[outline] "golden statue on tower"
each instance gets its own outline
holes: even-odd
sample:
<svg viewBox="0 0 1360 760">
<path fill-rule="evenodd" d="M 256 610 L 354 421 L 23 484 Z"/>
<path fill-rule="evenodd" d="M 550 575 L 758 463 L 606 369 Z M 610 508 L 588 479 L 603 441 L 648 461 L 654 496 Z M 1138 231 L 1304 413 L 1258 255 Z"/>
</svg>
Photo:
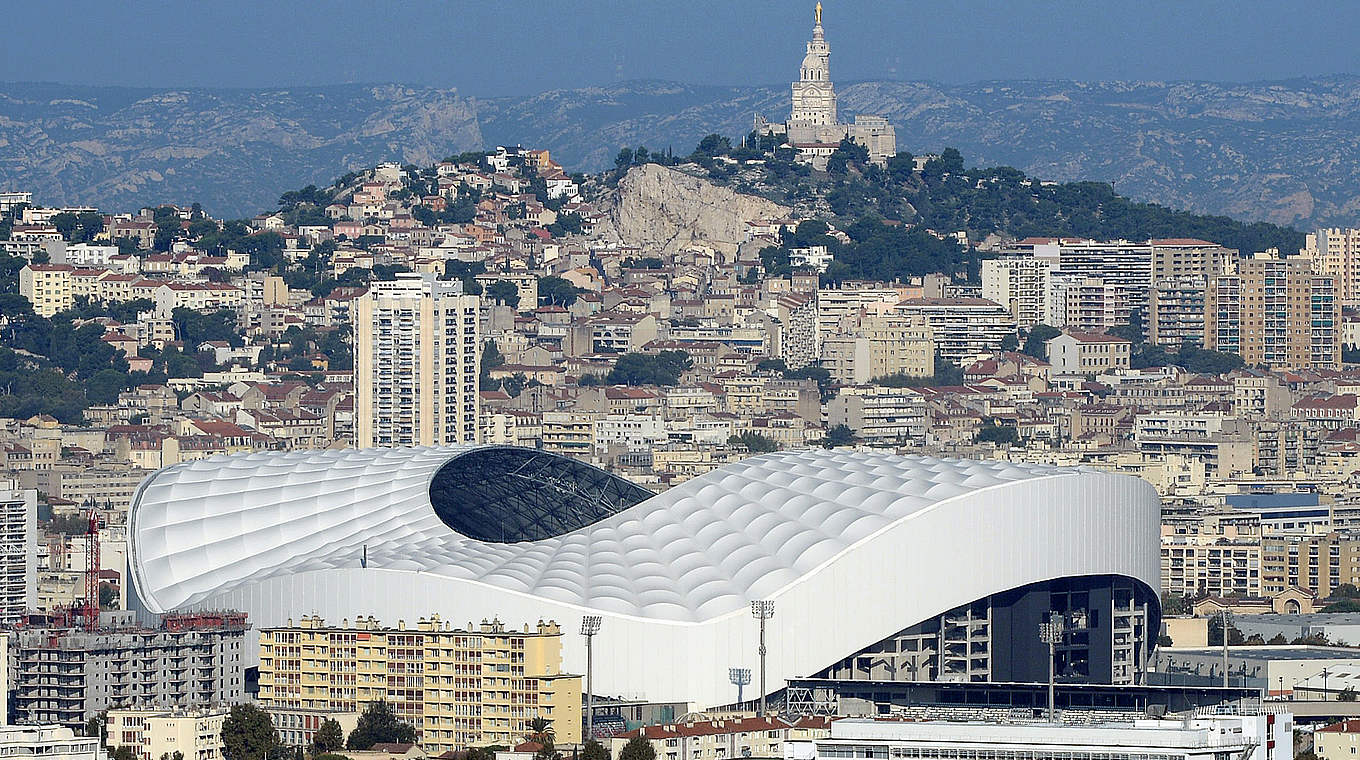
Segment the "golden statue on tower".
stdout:
<svg viewBox="0 0 1360 760">
<path fill-rule="evenodd" d="M 821 25 L 822 7 L 821 3 L 817 1 L 815 8 L 815 25 Z"/>
</svg>

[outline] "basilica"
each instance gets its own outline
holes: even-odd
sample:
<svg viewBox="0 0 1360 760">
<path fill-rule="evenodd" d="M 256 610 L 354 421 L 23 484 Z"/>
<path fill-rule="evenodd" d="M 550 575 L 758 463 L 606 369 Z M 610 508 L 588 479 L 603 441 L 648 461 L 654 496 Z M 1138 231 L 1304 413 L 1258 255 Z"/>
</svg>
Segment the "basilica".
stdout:
<svg viewBox="0 0 1360 760">
<path fill-rule="evenodd" d="M 856 115 L 853 123 L 841 123 L 838 118 L 836 93 L 829 72 L 830 47 L 825 38 L 822 22 L 822 8 L 820 2 L 816 5 L 812 39 L 807 44 L 798 80 L 792 84 L 791 115 L 785 124 L 772 124 L 757 115 L 755 126 L 757 133 L 785 135 L 790 145 L 796 149 L 799 161 L 807 161 L 821 169 L 843 139 L 847 138 L 867 149 L 871 162 L 882 163 L 896 152 L 895 130 L 885 117 L 861 114 Z"/>
</svg>

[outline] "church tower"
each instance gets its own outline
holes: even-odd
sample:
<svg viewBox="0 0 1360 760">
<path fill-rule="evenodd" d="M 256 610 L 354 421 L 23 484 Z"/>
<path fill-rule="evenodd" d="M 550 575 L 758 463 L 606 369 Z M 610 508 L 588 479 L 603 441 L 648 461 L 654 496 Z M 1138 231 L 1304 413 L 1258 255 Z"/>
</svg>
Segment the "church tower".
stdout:
<svg viewBox="0 0 1360 760">
<path fill-rule="evenodd" d="M 792 84 L 792 103 L 791 124 L 823 126 L 837 124 L 837 106 L 834 88 L 829 75 L 829 45 L 825 39 L 821 20 L 822 8 L 818 1 L 815 11 L 815 22 L 812 40 L 807 43 L 807 51 L 800 70 L 800 80 Z"/>
</svg>

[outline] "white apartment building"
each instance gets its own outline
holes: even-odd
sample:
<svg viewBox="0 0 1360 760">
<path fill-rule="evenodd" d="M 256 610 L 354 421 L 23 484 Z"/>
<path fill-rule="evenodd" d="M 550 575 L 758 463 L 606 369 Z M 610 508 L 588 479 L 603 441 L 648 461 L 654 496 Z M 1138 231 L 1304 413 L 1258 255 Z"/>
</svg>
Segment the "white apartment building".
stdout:
<svg viewBox="0 0 1360 760">
<path fill-rule="evenodd" d="M 820 352 L 820 340 L 818 300 L 812 293 L 787 293 L 777 299 L 773 309 L 773 316 L 780 322 L 778 355 L 790 369 L 800 369 L 816 360 Z"/>
<path fill-rule="evenodd" d="M 822 336 L 834 333 L 841 318 L 878 304 L 897 304 L 906 296 L 906 289 L 876 286 L 859 287 L 844 283 L 841 287 L 817 290 L 817 307 L 818 331 Z"/>
<path fill-rule="evenodd" d="M 597 451 L 603 452 L 611 446 L 621 446 L 630 451 L 647 451 L 657 444 L 665 442 L 668 438 L 665 422 L 661 415 L 637 414 L 611 414 L 594 421 L 594 446 Z"/>
<path fill-rule="evenodd" d="M 1116 285 L 1102 278 L 1084 275 L 1049 272 L 1045 280 L 1044 303 L 1045 316 L 1043 322 L 1054 327 L 1085 331 L 1103 331 L 1127 321 L 1131 306 L 1126 296 Z"/>
<path fill-rule="evenodd" d="M 1008 309 L 1020 328 L 1028 329 L 1039 323 L 1052 324 L 1046 321 L 1045 283 L 1053 263 L 1052 259 L 1025 256 L 983 260 L 981 269 L 982 297 L 1000 304 Z"/>
<path fill-rule="evenodd" d="M 842 388 L 828 406 L 828 422 L 830 426 L 844 425 L 854 430 L 858 437 L 870 446 L 924 445 L 929 424 L 926 402 L 920 392 L 911 388 L 896 388 L 874 385 Z"/>
<path fill-rule="evenodd" d="M 903 301 L 894 309 L 893 313 L 924 319 L 929 327 L 937 356 L 960 365 L 972 357 L 999 351 L 1007 336 L 1016 336 L 1015 322 L 1007 310 L 995 302 L 980 298 L 916 298 Z"/>
<path fill-rule="evenodd" d="M 79 267 L 95 268 L 100 267 L 108 267 L 119 253 L 119 249 L 115 246 L 109 245 L 97 245 L 86 243 L 76 243 L 65 245 L 63 263 Z"/>
<path fill-rule="evenodd" d="M 71 728 L 53 725 L 9 725 L 0 727 L 0 757 L 41 757 L 45 760 L 100 760 L 105 756 L 96 737 L 77 737 Z"/>
<path fill-rule="evenodd" d="M 9 626 L 15 624 L 26 609 L 36 608 L 37 596 L 37 490 L 18 488 L 14 481 L 0 481 L 0 625 Z"/>
<path fill-rule="evenodd" d="M 177 752 L 186 760 L 222 760 L 221 728 L 230 711 L 225 707 L 194 710 L 113 709 L 108 712 L 106 720 L 107 742 L 110 747 L 130 747 L 136 760 L 156 760 L 165 756 L 174 757 Z"/>
<path fill-rule="evenodd" d="M 461 281 L 440 281 L 430 273 L 399 275 L 394 282 L 374 282 L 369 292 L 355 301 L 355 425 L 357 447 L 472 443 L 477 440 L 479 420 L 478 382 L 481 345 L 478 337 L 479 297 L 463 295 Z"/>
<path fill-rule="evenodd" d="M 1130 760 L 1155 757 L 1164 760 L 1293 760 L 1293 715 L 1287 712 L 1278 714 L 1210 715 L 1171 720 L 1138 719 L 1119 723 L 1073 724 L 984 720 L 964 722 L 844 719 L 831 722 L 830 738 L 787 741 L 784 746 L 784 760 L 821 760 L 825 758 L 869 758 L 873 760 L 942 760 L 946 758 L 1002 760 Z"/>
</svg>

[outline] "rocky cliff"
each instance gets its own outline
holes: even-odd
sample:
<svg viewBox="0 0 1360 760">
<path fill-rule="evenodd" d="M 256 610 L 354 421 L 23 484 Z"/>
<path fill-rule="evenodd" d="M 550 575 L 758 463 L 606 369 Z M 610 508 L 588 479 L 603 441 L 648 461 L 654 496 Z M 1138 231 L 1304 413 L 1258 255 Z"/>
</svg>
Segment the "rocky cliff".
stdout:
<svg viewBox="0 0 1360 760">
<path fill-rule="evenodd" d="M 741 194 L 676 169 L 653 164 L 630 168 L 604 205 L 607 221 L 605 234 L 627 245 L 643 248 L 645 252 L 674 252 L 695 244 L 707 246 L 726 254 L 734 253 L 745 237 L 747 221 L 785 217 L 790 212 L 788 208 L 759 197 Z"/>
</svg>

